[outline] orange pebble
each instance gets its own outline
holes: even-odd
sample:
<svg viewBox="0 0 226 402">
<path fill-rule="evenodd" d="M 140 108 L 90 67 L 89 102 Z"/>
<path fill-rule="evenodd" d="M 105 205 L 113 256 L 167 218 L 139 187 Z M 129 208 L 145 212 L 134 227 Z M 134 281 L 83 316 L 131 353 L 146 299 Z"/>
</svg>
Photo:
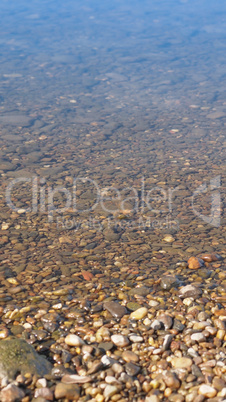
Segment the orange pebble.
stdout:
<svg viewBox="0 0 226 402">
<path fill-rule="evenodd" d="M 88 281 L 92 279 L 94 276 L 91 272 L 87 271 L 82 271 L 81 274 L 82 274 L 84 279 Z"/>
<path fill-rule="evenodd" d="M 188 268 L 193 269 L 197 269 L 203 266 L 204 265 L 203 260 L 197 257 L 190 257 L 188 261 Z"/>
</svg>

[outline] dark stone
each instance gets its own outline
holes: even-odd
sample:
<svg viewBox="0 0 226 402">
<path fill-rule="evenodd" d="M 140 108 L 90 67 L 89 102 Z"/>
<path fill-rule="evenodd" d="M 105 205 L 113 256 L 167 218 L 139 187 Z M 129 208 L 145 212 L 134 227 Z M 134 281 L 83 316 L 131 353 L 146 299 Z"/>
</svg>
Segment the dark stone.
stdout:
<svg viewBox="0 0 226 402">
<path fill-rule="evenodd" d="M 169 290 L 174 287 L 177 287 L 179 284 L 179 282 L 177 278 L 173 276 L 167 275 L 168 276 L 163 276 L 161 280 L 160 285 L 163 290 Z"/>
<path fill-rule="evenodd" d="M 173 329 L 174 329 L 180 332 L 184 330 L 185 326 L 185 325 L 180 322 L 180 320 L 176 319 L 174 319 Z"/>
<path fill-rule="evenodd" d="M 133 295 L 146 296 L 150 293 L 150 289 L 144 286 L 142 287 L 140 287 L 132 289 L 128 292 L 129 295 Z"/>
<path fill-rule="evenodd" d="M 6 377 L 10 380 L 14 379 L 20 372 L 23 376 L 27 373 L 40 377 L 44 376 L 50 372 L 53 366 L 43 357 L 38 354 L 32 346 L 28 344 L 25 340 L 16 338 L 14 339 L 8 339 L 0 341 L 0 378 Z"/>
<path fill-rule="evenodd" d="M 104 303 L 104 308 L 111 313 L 112 316 L 119 319 L 123 317 L 124 315 L 128 313 L 127 309 L 123 306 L 122 306 L 118 303 L 113 301 L 109 301 Z"/>
<path fill-rule="evenodd" d="M 128 363 L 126 363 L 125 366 L 126 373 L 131 376 L 136 376 L 140 371 L 140 367 L 130 362 Z"/>
</svg>

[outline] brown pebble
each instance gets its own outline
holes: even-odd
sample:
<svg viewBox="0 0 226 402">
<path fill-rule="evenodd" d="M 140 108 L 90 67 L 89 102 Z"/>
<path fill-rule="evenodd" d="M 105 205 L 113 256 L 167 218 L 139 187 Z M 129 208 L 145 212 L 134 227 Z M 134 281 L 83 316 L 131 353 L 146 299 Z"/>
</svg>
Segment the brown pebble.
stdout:
<svg viewBox="0 0 226 402">
<path fill-rule="evenodd" d="M 122 358 L 127 362 L 138 362 L 139 360 L 139 358 L 134 352 L 130 351 L 124 351 L 122 354 Z"/>
<path fill-rule="evenodd" d="M 78 385 L 74 384 L 69 384 L 59 383 L 56 385 L 55 392 L 55 398 L 58 399 L 66 398 L 70 400 L 74 400 L 76 401 L 79 399 L 80 395 L 80 388 Z"/>
<path fill-rule="evenodd" d="M 215 262 L 220 260 L 223 258 L 220 255 L 213 253 L 209 254 L 204 254 L 199 256 L 199 258 L 206 262 Z"/>
<path fill-rule="evenodd" d="M 15 385 L 13 384 L 9 384 L 9 385 L 2 389 L 0 394 L 1 402 L 14 402 L 18 400 L 21 400 L 25 395 L 24 391 Z"/>
<path fill-rule="evenodd" d="M 203 260 L 197 257 L 190 257 L 188 261 L 188 268 L 191 269 L 197 269 L 203 266 L 204 265 Z"/>
<path fill-rule="evenodd" d="M 178 389 L 180 386 L 180 382 L 175 374 L 169 371 L 165 371 L 163 374 L 163 378 L 165 383 L 166 383 L 167 387 L 170 387 L 172 389 Z"/>
</svg>

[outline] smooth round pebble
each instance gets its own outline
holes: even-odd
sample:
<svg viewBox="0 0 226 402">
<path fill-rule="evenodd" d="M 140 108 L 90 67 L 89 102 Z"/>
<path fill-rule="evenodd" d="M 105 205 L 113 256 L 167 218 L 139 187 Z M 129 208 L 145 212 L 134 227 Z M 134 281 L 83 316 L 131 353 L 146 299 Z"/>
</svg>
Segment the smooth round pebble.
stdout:
<svg viewBox="0 0 226 402">
<path fill-rule="evenodd" d="M 144 318 L 147 314 L 148 313 L 148 309 L 146 307 L 142 307 L 134 311 L 130 314 L 130 318 L 135 320 L 139 320 Z"/>
<path fill-rule="evenodd" d="M 70 334 L 68 335 L 67 335 L 65 339 L 65 343 L 69 346 L 74 346 L 76 347 L 84 345 L 85 343 L 80 337 L 74 334 Z"/>
<path fill-rule="evenodd" d="M 203 395 L 208 398 L 214 398 L 217 394 L 217 393 L 216 389 L 206 384 L 202 384 L 199 388 L 199 394 Z"/>
<path fill-rule="evenodd" d="M 119 347 L 123 347 L 127 346 L 130 343 L 128 338 L 125 336 L 118 334 L 116 334 L 111 336 L 111 339 L 114 344 Z"/>
</svg>

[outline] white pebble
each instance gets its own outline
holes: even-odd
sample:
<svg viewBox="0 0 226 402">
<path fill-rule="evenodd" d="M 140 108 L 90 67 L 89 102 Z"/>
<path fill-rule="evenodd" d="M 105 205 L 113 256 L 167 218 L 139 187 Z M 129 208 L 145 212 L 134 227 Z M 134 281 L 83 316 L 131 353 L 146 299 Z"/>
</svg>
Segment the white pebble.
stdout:
<svg viewBox="0 0 226 402">
<path fill-rule="evenodd" d="M 105 382 L 108 384 L 120 384 L 120 382 L 113 376 L 106 376 L 105 378 Z"/>
<path fill-rule="evenodd" d="M 106 355 L 104 355 L 103 357 L 102 355 L 101 362 L 102 362 L 104 366 L 111 366 L 115 363 L 116 363 L 118 362 L 114 359 Z"/>
<path fill-rule="evenodd" d="M 106 399 L 107 400 L 118 392 L 118 388 L 116 386 L 112 385 L 107 385 L 105 388 L 104 392 L 104 396 Z"/>
<path fill-rule="evenodd" d="M 46 386 L 47 388 L 47 380 L 44 378 L 39 378 L 36 383 L 36 386 L 45 388 Z"/>
<path fill-rule="evenodd" d="M 190 306 L 193 302 L 193 298 L 188 298 L 190 297 L 186 298 L 183 300 L 183 304 L 187 305 L 185 306 Z"/>
<path fill-rule="evenodd" d="M 151 307 L 155 307 L 155 306 L 159 305 L 159 302 L 155 300 L 151 300 L 150 299 L 149 304 Z"/>
<path fill-rule="evenodd" d="M 155 330 L 159 330 L 161 327 L 161 322 L 160 321 L 156 319 L 156 320 L 153 321 L 151 325 L 151 328 Z"/>
<path fill-rule="evenodd" d="M 29 323 L 24 323 L 23 326 L 25 329 L 31 329 L 32 327 L 33 326 Z"/>
<path fill-rule="evenodd" d="M 172 235 L 168 235 L 170 234 L 166 235 L 165 236 L 163 239 L 165 241 L 170 243 L 175 241 L 175 240 Z"/>
<path fill-rule="evenodd" d="M 187 351 L 190 356 L 194 357 L 198 357 L 199 355 L 193 348 L 189 348 L 188 351 Z"/>
<path fill-rule="evenodd" d="M 5 222 L 3 222 L 1 228 L 3 230 L 7 230 L 9 228 L 9 224 Z"/>
<path fill-rule="evenodd" d="M 193 333 L 191 336 L 191 340 L 199 342 L 205 341 L 206 339 L 206 337 L 201 333 Z"/>
<path fill-rule="evenodd" d="M 136 343 L 143 342 L 143 337 L 142 337 L 138 335 L 130 335 L 129 338 L 131 342 Z"/>
<path fill-rule="evenodd" d="M 127 346 L 129 343 L 129 341 L 127 337 L 119 334 L 114 334 L 116 335 L 112 335 L 111 338 L 112 341 L 116 346 L 123 347 Z"/>
<path fill-rule="evenodd" d="M 146 402 L 159 402 L 160 401 L 157 395 L 152 395 L 150 396 L 146 396 L 145 401 Z"/>
<path fill-rule="evenodd" d="M 68 335 L 67 335 L 65 339 L 65 343 L 70 346 L 76 346 L 76 347 L 84 345 L 85 343 L 80 337 L 74 334 L 70 334 Z"/>
<path fill-rule="evenodd" d="M 203 395 L 208 398 L 212 398 L 216 396 L 217 392 L 214 388 L 208 385 L 204 384 L 202 384 L 199 389 L 199 394 Z"/>
</svg>

